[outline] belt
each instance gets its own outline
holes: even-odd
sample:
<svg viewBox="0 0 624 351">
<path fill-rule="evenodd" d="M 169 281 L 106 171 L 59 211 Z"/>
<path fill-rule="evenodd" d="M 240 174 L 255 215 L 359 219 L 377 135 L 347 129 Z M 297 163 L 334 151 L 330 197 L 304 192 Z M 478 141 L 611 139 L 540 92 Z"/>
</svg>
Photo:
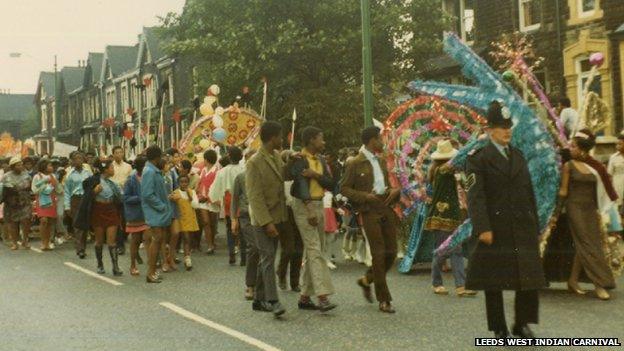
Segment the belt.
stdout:
<svg viewBox="0 0 624 351">
<path fill-rule="evenodd" d="M 95 200 L 96 203 L 109 204 L 113 203 L 113 200 Z"/>
</svg>

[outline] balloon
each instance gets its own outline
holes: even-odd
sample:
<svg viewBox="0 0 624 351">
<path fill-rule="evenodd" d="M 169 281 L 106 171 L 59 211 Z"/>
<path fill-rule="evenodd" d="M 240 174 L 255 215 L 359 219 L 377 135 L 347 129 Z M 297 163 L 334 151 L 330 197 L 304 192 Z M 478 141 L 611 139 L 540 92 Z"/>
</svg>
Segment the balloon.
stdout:
<svg viewBox="0 0 624 351">
<path fill-rule="evenodd" d="M 222 128 L 217 128 L 213 131 L 212 135 L 213 139 L 218 142 L 222 142 L 226 139 L 227 135 L 227 132 Z"/>
<path fill-rule="evenodd" d="M 514 80 L 515 78 L 515 73 L 509 69 L 502 74 L 503 79 L 508 82 L 510 82 Z"/>
<path fill-rule="evenodd" d="M 600 67 L 604 63 L 605 59 L 604 55 L 600 52 L 596 52 L 596 53 L 591 54 L 589 58 L 589 61 L 592 66 Z"/>
<path fill-rule="evenodd" d="M 205 103 L 200 106 L 200 112 L 202 115 L 203 116 L 211 116 L 214 112 L 212 108 L 209 104 L 208 104 Z"/>
<path fill-rule="evenodd" d="M 217 95 L 219 95 L 220 91 L 220 89 L 218 85 L 214 84 L 210 86 L 209 91 L 212 94 L 216 96 Z"/>
<path fill-rule="evenodd" d="M 223 107 L 219 106 L 215 109 L 215 114 L 219 116 L 222 116 L 225 111 L 225 109 Z"/>
<path fill-rule="evenodd" d="M 211 144 L 210 140 L 206 139 L 202 139 L 199 144 L 199 145 L 203 151 L 211 146 Z"/>
<path fill-rule="evenodd" d="M 222 117 L 220 115 L 216 114 L 215 114 L 212 119 L 213 125 L 216 127 L 214 128 L 219 128 L 223 127 L 224 121 Z"/>
</svg>

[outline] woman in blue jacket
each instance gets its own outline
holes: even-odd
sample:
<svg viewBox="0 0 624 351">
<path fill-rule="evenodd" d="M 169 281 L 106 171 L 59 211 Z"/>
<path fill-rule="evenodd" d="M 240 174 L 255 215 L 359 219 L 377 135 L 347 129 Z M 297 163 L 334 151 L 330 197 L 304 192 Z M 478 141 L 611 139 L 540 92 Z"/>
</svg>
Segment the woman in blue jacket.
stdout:
<svg viewBox="0 0 624 351">
<path fill-rule="evenodd" d="M 146 223 L 141 205 L 141 183 L 142 173 L 146 160 L 144 156 L 138 156 L 134 162 L 135 170 L 128 178 L 125 184 L 123 200 L 124 204 L 124 211 L 126 222 L 126 232 L 130 237 L 130 274 L 137 277 L 140 273 L 136 267 L 136 263 L 142 264 L 142 260 L 139 254 L 139 247 L 143 236 L 143 232 L 149 228 Z"/>
</svg>

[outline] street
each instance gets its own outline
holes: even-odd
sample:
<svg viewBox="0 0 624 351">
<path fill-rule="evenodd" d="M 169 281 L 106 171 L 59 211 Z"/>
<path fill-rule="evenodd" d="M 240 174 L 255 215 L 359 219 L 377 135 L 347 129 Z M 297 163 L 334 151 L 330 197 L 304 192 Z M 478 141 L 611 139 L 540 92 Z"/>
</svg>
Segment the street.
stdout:
<svg viewBox="0 0 624 351">
<path fill-rule="evenodd" d="M 452 293 L 447 296 L 435 296 L 431 291 L 428 269 L 404 276 L 393 270 L 389 275 L 389 283 L 397 310 L 396 316 L 379 313 L 376 304 L 366 304 L 355 281 L 364 269 L 361 264 L 340 262 L 332 277 L 338 293 L 333 297 L 339 308 L 325 315 L 315 312 L 296 310 L 297 294 L 289 291 L 281 291 L 281 299 L 288 312 L 278 321 L 270 313 L 252 312 L 251 303 L 243 299 L 243 267 L 228 265 L 222 239 L 217 255 L 194 254 L 194 270 L 165 274 L 163 284 L 146 284 L 143 265 L 140 278 L 128 275 L 128 254 L 122 256 L 121 265 L 125 276 L 112 277 L 109 259 L 105 256 L 106 282 L 88 275 L 83 270 L 95 272 L 96 264 L 90 244 L 87 259 L 78 260 L 69 242 L 54 251 L 46 253 L 22 249 L 13 253 L 4 245 L 0 245 L 0 275 L 3 281 L 0 291 L 1 329 L 0 350 L 258 350 L 463 350 L 474 349 L 474 337 L 491 337 L 486 328 L 483 293 L 474 298 L 458 298 Z M 551 290 L 541 292 L 541 323 L 533 328 L 538 337 L 617 337 L 624 340 L 624 303 L 618 289 L 613 292 L 611 301 L 604 302 L 592 297 L 578 297 L 564 290 L 565 285 L 557 283 Z M 507 319 L 512 325 L 513 294 L 506 294 Z M 447 288 L 452 289 L 452 276 L 447 272 L 445 279 Z M 624 283 L 624 279 L 618 277 L 619 287 Z"/>
</svg>

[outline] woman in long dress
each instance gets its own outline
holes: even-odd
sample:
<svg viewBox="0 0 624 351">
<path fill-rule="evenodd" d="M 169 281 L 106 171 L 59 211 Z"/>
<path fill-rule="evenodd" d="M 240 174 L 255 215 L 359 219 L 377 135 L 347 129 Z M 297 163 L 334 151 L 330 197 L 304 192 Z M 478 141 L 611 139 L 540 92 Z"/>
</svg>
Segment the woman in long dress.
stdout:
<svg viewBox="0 0 624 351">
<path fill-rule="evenodd" d="M 573 265 L 568 284 L 569 290 L 583 296 L 586 292 L 580 289 L 578 282 L 579 276 L 582 269 L 594 285 L 597 297 L 603 300 L 608 300 L 610 296 L 607 290 L 615 287 L 615 282 L 604 251 L 601 224 L 601 214 L 608 206 L 612 207 L 617 196 L 604 166 L 590 156 L 589 153 L 595 144 L 595 136 L 588 130 L 584 129 L 576 134 L 570 144 L 570 152 L 572 159 L 563 166 L 560 196 L 566 199 L 565 206 L 568 216 L 568 220 L 576 251 Z"/>
</svg>

